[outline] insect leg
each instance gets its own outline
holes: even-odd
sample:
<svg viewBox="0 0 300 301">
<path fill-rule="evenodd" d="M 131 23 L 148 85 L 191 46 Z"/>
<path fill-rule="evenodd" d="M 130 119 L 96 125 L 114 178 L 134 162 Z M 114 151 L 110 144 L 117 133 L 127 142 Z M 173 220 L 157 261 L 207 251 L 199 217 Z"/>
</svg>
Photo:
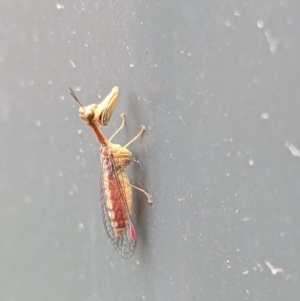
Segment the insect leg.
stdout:
<svg viewBox="0 0 300 301">
<path fill-rule="evenodd" d="M 150 204 L 154 202 L 153 201 L 152 202 L 151 197 L 145 190 L 133 185 L 130 183 L 129 184 L 130 186 L 136 189 L 145 194 L 148 200 L 149 205 Z"/>
<path fill-rule="evenodd" d="M 109 141 L 110 143 L 112 139 L 121 131 L 124 126 L 125 122 L 125 115 L 123 112 L 122 114 L 120 114 L 121 119 L 122 117 L 122 123 L 120 127 L 119 126 L 119 130 L 118 128 L 115 133 L 110 137 Z"/>
<path fill-rule="evenodd" d="M 128 146 L 137 139 L 138 139 L 141 134 L 145 131 L 145 126 L 141 126 L 141 130 L 140 131 L 132 140 L 127 143 L 124 147 L 125 148 Z"/>
</svg>

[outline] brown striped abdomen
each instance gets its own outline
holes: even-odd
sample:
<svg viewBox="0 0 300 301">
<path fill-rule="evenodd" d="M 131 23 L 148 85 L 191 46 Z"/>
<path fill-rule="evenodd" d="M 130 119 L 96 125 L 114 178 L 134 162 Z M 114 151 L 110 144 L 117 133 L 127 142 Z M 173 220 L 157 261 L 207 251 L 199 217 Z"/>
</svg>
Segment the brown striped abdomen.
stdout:
<svg viewBox="0 0 300 301">
<path fill-rule="evenodd" d="M 121 237 L 125 232 L 126 228 L 130 222 L 130 218 L 127 212 L 131 213 L 132 205 L 132 192 L 127 175 L 122 171 L 117 173 L 113 167 L 112 157 L 104 152 L 102 152 L 103 175 L 104 187 L 107 198 L 106 197 L 108 212 L 109 216 L 111 220 L 111 224 L 117 237 Z"/>
</svg>

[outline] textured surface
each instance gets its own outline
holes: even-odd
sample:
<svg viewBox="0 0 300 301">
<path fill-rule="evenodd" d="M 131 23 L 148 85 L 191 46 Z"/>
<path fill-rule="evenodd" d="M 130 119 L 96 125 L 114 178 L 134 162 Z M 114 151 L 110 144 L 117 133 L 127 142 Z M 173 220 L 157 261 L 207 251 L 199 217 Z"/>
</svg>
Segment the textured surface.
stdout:
<svg viewBox="0 0 300 301">
<path fill-rule="evenodd" d="M 300 157 L 300 84 L 299 1 L 286 0 L 244 1 L 155 1 L 81 1 L 11 0 L 0 2 L 0 218 L 0 301 L 61 300 L 237 300 L 299 300 L 300 274 L 299 250 L 300 246 Z M 138 238 L 137 250 L 130 260 L 122 260 L 109 243 L 103 227 L 99 199 L 99 145 L 91 131 L 78 117 L 78 106 L 69 94 L 68 87 L 72 86 L 84 105 L 101 101 L 116 84 L 121 88 L 120 100 L 105 132 L 109 137 L 120 124 L 119 113 L 125 112 L 127 120 L 125 128 L 114 141 L 123 144 L 134 136 L 143 123 L 146 127 L 146 133 L 129 148 L 135 158 L 127 171 L 131 182 L 143 187 L 152 194 L 154 204 L 150 207 L 142 194 L 134 192 L 134 217 Z"/>
</svg>

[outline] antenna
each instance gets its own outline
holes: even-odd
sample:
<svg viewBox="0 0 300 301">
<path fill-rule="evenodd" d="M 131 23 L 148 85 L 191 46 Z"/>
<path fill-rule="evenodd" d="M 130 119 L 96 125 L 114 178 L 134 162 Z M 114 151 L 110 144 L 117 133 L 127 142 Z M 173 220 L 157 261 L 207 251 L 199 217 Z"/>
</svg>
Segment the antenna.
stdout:
<svg viewBox="0 0 300 301">
<path fill-rule="evenodd" d="M 83 107 L 83 105 L 82 105 L 77 97 L 72 89 L 69 87 L 70 91 L 70 94 L 81 107 Z"/>
</svg>

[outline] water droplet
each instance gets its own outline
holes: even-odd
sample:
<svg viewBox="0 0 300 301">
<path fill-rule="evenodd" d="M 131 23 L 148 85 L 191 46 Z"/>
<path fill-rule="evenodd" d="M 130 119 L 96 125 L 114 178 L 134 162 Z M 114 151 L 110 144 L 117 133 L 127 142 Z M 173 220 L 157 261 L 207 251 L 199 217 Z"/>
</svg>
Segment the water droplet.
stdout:
<svg viewBox="0 0 300 301">
<path fill-rule="evenodd" d="M 240 16 L 241 14 L 242 13 L 238 10 L 234 10 L 233 14 L 236 16 Z"/>
<path fill-rule="evenodd" d="M 74 62 L 74 60 L 73 62 L 70 58 L 69 61 L 72 67 L 75 68 L 76 68 L 76 64 Z"/>
<path fill-rule="evenodd" d="M 264 22 L 262 20 L 258 20 L 257 23 L 257 27 L 261 29 L 262 28 L 264 27 Z"/>
<path fill-rule="evenodd" d="M 224 22 L 225 26 L 230 27 L 231 26 L 231 22 L 228 20 L 227 20 Z"/>
<path fill-rule="evenodd" d="M 261 114 L 260 118 L 264 120 L 268 120 L 270 117 L 270 115 L 266 112 L 265 112 Z"/>
<path fill-rule="evenodd" d="M 56 6 L 56 8 L 60 10 L 60 9 L 64 9 L 64 5 L 57 3 Z"/>
</svg>

